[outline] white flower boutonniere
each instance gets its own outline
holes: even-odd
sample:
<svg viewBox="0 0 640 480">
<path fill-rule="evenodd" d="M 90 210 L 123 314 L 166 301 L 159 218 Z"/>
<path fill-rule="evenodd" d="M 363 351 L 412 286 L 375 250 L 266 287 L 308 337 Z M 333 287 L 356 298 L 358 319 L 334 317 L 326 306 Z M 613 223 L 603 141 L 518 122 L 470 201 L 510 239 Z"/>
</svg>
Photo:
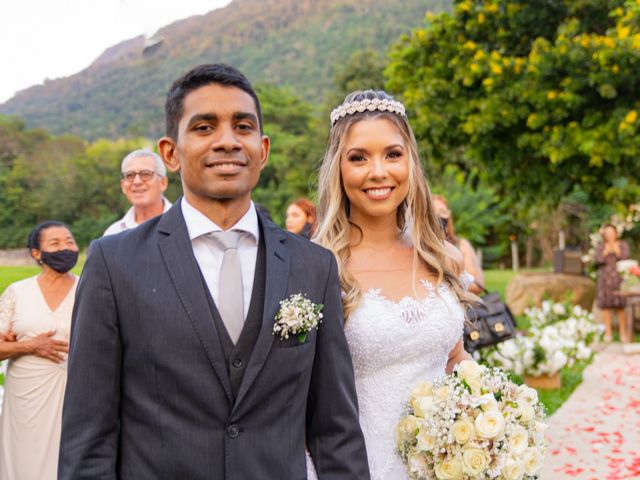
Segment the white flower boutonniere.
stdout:
<svg viewBox="0 0 640 480">
<path fill-rule="evenodd" d="M 282 339 L 288 339 L 290 335 L 296 335 L 300 343 L 304 342 L 309 331 L 318 326 L 324 316 L 321 312 L 323 305 L 313 303 L 302 293 L 292 295 L 287 299 L 280 301 L 281 308 L 275 317 L 276 321 L 273 328 L 273 334 L 279 334 Z"/>
</svg>

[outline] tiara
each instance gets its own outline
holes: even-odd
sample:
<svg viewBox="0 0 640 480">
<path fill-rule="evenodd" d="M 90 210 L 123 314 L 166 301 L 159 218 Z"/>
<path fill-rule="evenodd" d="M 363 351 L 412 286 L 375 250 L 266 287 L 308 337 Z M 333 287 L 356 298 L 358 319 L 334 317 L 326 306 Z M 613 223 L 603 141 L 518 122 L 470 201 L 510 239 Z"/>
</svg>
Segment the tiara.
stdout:
<svg viewBox="0 0 640 480">
<path fill-rule="evenodd" d="M 397 114 L 406 118 L 406 114 L 404 105 L 396 100 L 382 99 L 375 98 L 373 99 L 365 99 L 344 104 L 337 107 L 332 111 L 330 117 L 332 126 L 341 118 L 358 113 L 362 113 L 366 111 L 386 111 Z"/>
</svg>

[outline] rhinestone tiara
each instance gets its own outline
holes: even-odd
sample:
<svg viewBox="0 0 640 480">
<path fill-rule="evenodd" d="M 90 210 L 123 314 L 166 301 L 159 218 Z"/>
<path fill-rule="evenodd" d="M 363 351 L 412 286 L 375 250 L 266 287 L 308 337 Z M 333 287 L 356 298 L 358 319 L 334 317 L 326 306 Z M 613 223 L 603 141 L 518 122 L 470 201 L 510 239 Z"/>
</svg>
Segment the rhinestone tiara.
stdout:
<svg viewBox="0 0 640 480">
<path fill-rule="evenodd" d="M 332 111 L 330 117 L 332 127 L 339 119 L 349 115 L 353 115 L 358 113 L 362 113 L 366 111 L 387 111 L 401 116 L 406 118 L 405 108 L 403 104 L 395 100 L 383 99 L 373 98 L 375 99 L 365 99 L 344 104 L 337 107 Z"/>
</svg>

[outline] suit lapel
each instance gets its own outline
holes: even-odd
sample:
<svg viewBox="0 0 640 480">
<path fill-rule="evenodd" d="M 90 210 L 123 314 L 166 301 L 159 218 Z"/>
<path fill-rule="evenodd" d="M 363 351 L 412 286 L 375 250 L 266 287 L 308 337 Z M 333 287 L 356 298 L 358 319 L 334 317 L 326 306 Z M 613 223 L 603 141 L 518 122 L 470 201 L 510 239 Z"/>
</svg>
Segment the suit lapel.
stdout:
<svg viewBox="0 0 640 480">
<path fill-rule="evenodd" d="M 259 373 L 267 358 L 275 338 L 272 332 L 276 314 L 280 307 L 279 302 L 284 299 L 288 283 L 290 266 L 290 253 L 286 245 L 286 235 L 272 223 L 261 218 L 265 243 L 266 265 L 265 298 L 260 332 L 257 339 L 237 395 L 234 410 L 240 403 Z"/>
<path fill-rule="evenodd" d="M 220 346 L 216 343 L 217 335 L 208 301 L 200 279 L 199 271 L 180 206 L 179 200 L 160 220 L 158 228 L 160 232 L 159 248 L 171 279 L 191 323 L 212 365 L 222 384 L 226 394 L 232 403 L 233 397 L 223 353 Z"/>
</svg>

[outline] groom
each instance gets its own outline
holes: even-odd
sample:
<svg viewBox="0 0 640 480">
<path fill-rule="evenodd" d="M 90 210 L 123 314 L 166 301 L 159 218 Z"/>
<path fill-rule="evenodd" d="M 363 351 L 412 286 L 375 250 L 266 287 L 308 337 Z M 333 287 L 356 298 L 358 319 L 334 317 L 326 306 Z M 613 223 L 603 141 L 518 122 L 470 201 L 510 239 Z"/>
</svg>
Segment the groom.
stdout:
<svg viewBox="0 0 640 480">
<path fill-rule="evenodd" d="M 359 423 L 352 366 L 344 333 L 336 262 L 331 253 L 294 235 L 285 233 L 257 213 L 250 196 L 268 159 L 270 141 L 264 134 L 259 101 L 247 79 L 234 67 L 218 64 L 198 66 L 174 83 L 167 95 L 166 110 L 167 135 L 158 142 L 166 168 L 181 175 L 184 195 L 168 212 L 124 233 L 95 241 L 81 278 L 74 311 L 69 360 L 69 374 L 62 422 L 59 479 L 235 479 L 306 479 L 305 446 L 311 452 L 320 479 L 369 479 L 367 459 Z M 322 307 L 323 321 L 300 342 L 294 334 L 285 340 L 272 332 L 280 303 L 298 292 Z"/>
</svg>

